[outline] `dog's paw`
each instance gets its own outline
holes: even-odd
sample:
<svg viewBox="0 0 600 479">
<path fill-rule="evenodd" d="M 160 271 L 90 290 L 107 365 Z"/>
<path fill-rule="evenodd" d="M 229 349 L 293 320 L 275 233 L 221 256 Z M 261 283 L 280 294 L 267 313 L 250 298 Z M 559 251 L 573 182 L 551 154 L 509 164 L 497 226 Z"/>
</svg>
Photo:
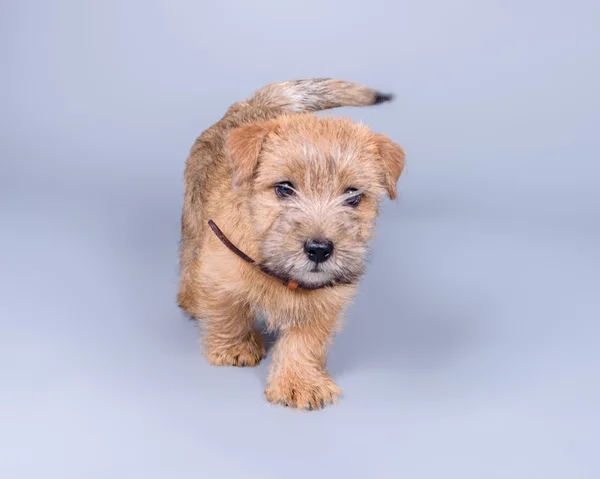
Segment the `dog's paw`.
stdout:
<svg viewBox="0 0 600 479">
<path fill-rule="evenodd" d="M 216 348 L 208 348 L 205 353 L 208 360 L 212 365 L 219 366 L 252 367 L 258 365 L 262 359 L 266 358 L 266 350 L 260 334 L 255 333 L 247 340 L 229 346 Z"/>
<path fill-rule="evenodd" d="M 302 378 L 296 374 L 282 375 L 271 380 L 265 392 L 265 396 L 269 402 L 302 409 L 310 410 L 321 409 L 327 405 L 336 403 L 338 398 L 341 394 L 341 390 L 329 376 L 326 372 L 317 374 Z"/>
</svg>

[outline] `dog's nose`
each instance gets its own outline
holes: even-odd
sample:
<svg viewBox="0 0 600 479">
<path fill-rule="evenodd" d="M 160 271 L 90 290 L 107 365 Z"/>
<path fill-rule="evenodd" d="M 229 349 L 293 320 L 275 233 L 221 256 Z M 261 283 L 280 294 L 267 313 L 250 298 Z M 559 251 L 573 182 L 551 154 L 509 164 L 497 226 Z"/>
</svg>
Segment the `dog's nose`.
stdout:
<svg viewBox="0 0 600 479">
<path fill-rule="evenodd" d="M 310 260 L 316 263 L 326 262 L 330 257 L 334 249 L 332 241 L 323 240 L 319 239 L 320 240 L 311 240 L 307 241 L 305 245 L 304 250 Z"/>
</svg>

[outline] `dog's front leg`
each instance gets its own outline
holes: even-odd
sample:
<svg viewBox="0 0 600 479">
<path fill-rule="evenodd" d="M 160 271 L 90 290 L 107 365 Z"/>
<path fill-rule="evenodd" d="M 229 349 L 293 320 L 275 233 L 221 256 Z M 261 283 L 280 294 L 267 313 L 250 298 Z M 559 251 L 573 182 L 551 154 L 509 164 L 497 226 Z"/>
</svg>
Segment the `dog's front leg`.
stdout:
<svg viewBox="0 0 600 479">
<path fill-rule="evenodd" d="M 259 332 L 256 328 L 253 314 L 249 306 L 232 298 L 221 295 L 203 297 L 201 310 L 206 314 L 202 321 L 204 332 L 203 342 L 206 356 L 211 364 L 219 366 L 256 366 L 266 355 L 265 347 Z"/>
<path fill-rule="evenodd" d="M 265 391 L 266 397 L 270 402 L 305 409 L 318 409 L 336 401 L 341 391 L 325 370 L 327 351 L 333 330 L 337 321 L 337 315 L 327 318 L 321 318 L 287 326 L 283 329 L 274 349 L 273 362 L 269 375 L 268 385 Z"/>
</svg>

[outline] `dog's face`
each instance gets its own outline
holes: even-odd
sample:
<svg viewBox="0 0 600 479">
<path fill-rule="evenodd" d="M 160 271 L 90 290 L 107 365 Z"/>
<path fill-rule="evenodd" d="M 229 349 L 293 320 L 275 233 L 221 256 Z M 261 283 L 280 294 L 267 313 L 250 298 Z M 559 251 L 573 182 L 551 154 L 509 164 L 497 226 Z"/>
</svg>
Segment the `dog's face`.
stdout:
<svg viewBox="0 0 600 479">
<path fill-rule="evenodd" d="M 380 197 L 386 193 L 393 199 L 396 195 L 396 184 L 404 165 L 404 152 L 400 147 L 384 137 L 346 119 L 322 118 L 307 114 L 280 118 L 267 122 L 252 124 L 233 131 L 229 136 L 227 144 L 233 164 L 233 180 L 236 185 L 246 188 L 252 223 L 256 231 L 261 267 L 275 276 L 296 281 L 303 288 L 316 288 L 330 284 L 348 284 L 357 282 L 364 271 L 368 244 L 373 232 L 375 220 L 378 214 Z"/>
</svg>

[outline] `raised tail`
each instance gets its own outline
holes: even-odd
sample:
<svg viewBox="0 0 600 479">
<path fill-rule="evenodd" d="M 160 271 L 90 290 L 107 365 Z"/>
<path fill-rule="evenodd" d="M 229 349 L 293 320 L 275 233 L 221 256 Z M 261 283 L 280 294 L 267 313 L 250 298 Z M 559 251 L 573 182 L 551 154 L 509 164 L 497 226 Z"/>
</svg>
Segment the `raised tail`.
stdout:
<svg viewBox="0 0 600 479">
<path fill-rule="evenodd" d="M 248 100 L 248 104 L 292 112 L 313 112 L 347 106 L 368 106 L 393 101 L 393 94 L 383 93 L 371 88 L 350 82 L 328 78 L 314 78 L 288 81 L 270 84 L 255 92 L 253 96 Z"/>
</svg>

